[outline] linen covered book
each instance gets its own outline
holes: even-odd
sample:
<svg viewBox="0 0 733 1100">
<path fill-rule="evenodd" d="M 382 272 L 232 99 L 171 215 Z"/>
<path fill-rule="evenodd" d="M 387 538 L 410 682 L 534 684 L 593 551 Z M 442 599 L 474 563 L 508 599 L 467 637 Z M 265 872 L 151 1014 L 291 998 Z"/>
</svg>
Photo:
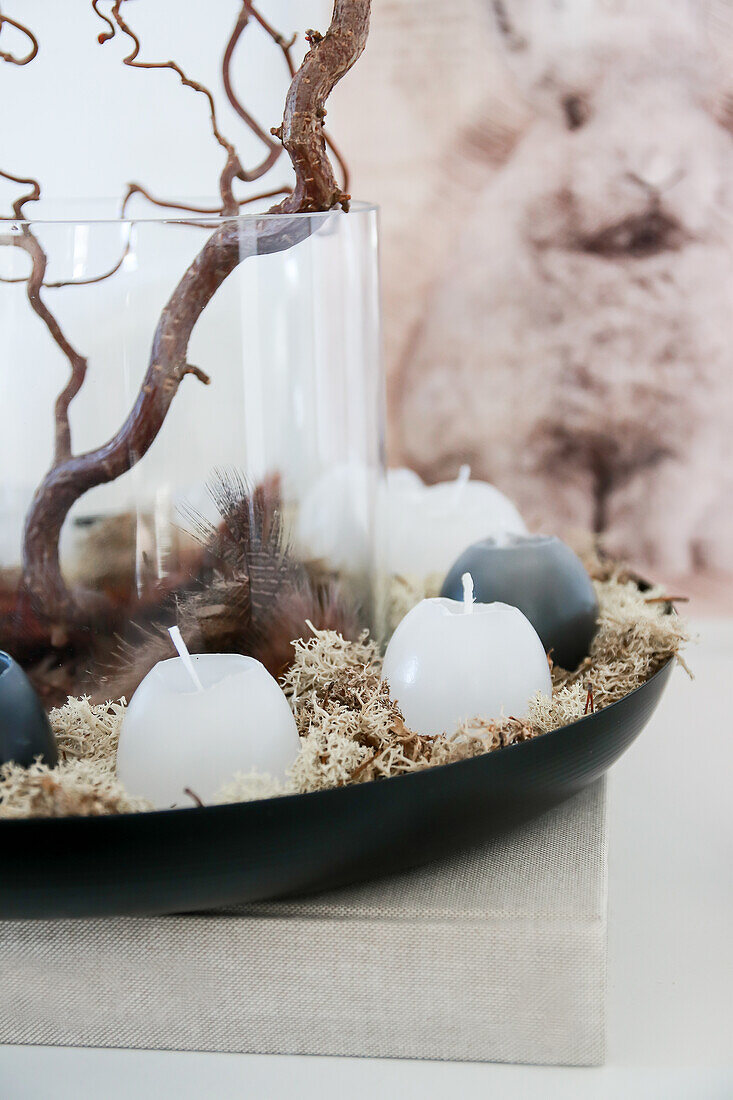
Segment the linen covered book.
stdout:
<svg viewBox="0 0 733 1100">
<path fill-rule="evenodd" d="M 257 904 L 215 913 L 146 918 L 0 922 L 0 1041 L 7 1043 L 463 1060 L 580 1065 L 599 1065 L 604 1055 L 607 872 L 604 780 L 562 806 L 492 842 L 445 861 L 399 875 L 308 898 Z"/>
</svg>

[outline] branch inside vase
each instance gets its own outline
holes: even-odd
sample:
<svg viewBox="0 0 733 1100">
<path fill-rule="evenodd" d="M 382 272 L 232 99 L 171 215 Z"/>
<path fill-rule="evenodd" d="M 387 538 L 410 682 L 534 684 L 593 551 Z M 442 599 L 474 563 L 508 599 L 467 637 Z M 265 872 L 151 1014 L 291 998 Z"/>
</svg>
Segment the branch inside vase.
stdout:
<svg viewBox="0 0 733 1100">
<path fill-rule="evenodd" d="M 56 401 L 56 438 L 53 463 L 36 491 L 26 517 L 23 544 L 22 567 L 24 588 L 38 614 L 51 623 L 89 623 L 108 612 L 101 594 L 68 588 L 60 566 L 59 545 L 62 527 L 71 508 L 89 489 L 116 480 L 142 459 L 159 434 L 182 380 L 191 373 L 208 382 L 188 361 L 188 344 L 196 323 L 221 285 L 245 259 L 291 248 L 310 233 L 310 219 L 261 216 L 255 233 L 256 243 L 243 234 L 234 216 L 248 199 L 235 199 L 232 188 L 235 179 L 249 181 L 261 177 L 284 147 L 295 171 L 295 187 L 268 213 L 283 215 L 327 211 L 340 204 L 347 211 L 350 197 L 335 179 L 324 131 L 325 103 L 332 89 L 363 52 L 368 32 L 370 0 L 335 0 L 332 21 L 325 35 L 308 32 L 309 49 L 300 68 L 295 71 L 290 52 L 293 43 L 282 38 L 251 3 L 244 3 L 226 49 L 224 67 L 230 100 L 235 100 L 229 73 L 236 44 L 249 21 L 255 21 L 283 51 L 292 79 L 281 124 L 271 140 L 242 108 L 238 113 L 253 132 L 263 137 L 268 153 L 264 161 L 249 173 L 244 169 L 234 146 L 220 131 L 213 97 L 205 86 L 189 78 L 175 62 L 140 61 L 140 40 L 121 13 L 122 0 L 114 0 L 108 15 L 100 11 L 100 0 L 92 0 L 92 6 L 108 28 L 98 37 L 102 44 L 121 32 L 133 45 L 122 63 L 134 69 L 171 69 L 184 85 L 203 95 L 208 103 L 213 134 L 227 155 L 220 179 L 221 207 L 212 209 L 156 199 L 140 184 L 129 185 L 125 203 L 137 193 L 161 207 L 203 214 L 233 215 L 214 230 L 179 282 L 161 314 L 153 339 L 148 367 L 132 408 L 116 433 L 103 445 L 81 454 L 73 454 L 68 415 L 70 405 L 85 381 L 87 359 L 72 347 L 40 293 L 44 287 L 70 285 L 73 280 L 46 282 L 47 255 L 26 221 L 12 244 L 24 248 L 31 258 L 31 272 L 27 279 L 28 299 L 68 361 L 71 375 Z M 24 205 L 41 197 L 36 181 L 1 173 L 8 179 L 32 189 L 13 204 L 15 218 L 25 219 Z M 122 264 L 123 257 L 105 273 L 81 282 L 98 282 L 115 274 Z M 280 188 L 262 192 L 260 198 L 283 194 Z M 341 157 L 337 154 L 344 176 L 348 178 Z"/>
</svg>

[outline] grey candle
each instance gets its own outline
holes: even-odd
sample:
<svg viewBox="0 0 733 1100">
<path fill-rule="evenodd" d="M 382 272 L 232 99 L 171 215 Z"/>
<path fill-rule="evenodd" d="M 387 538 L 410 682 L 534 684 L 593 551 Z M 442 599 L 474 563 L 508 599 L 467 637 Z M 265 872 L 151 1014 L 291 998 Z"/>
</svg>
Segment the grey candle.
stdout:
<svg viewBox="0 0 733 1100">
<path fill-rule="evenodd" d="M 0 651 L 0 764 L 11 761 L 24 766 L 32 764 L 36 756 L 41 755 L 44 763 L 53 766 L 57 763 L 58 757 L 56 742 L 46 713 L 30 682 L 21 668 L 8 654 Z"/>
<path fill-rule="evenodd" d="M 547 651 L 552 653 L 553 662 L 572 671 L 587 655 L 597 626 L 598 604 L 592 582 L 577 555 L 558 538 L 551 536 L 512 536 L 501 542 L 488 538 L 474 544 L 464 551 L 450 569 L 442 586 L 441 595 L 454 599 L 462 599 L 462 575 L 467 572 L 473 577 L 476 600 L 483 603 L 502 602 L 519 608 L 533 625 Z"/>
</svg>

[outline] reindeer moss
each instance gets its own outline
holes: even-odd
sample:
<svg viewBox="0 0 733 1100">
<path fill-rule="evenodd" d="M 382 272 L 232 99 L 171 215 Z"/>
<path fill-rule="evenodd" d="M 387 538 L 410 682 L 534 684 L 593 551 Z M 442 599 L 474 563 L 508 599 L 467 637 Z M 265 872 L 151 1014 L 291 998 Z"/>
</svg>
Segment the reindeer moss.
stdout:
<svg viewBox="0 0 733 1100">
<path fill-rule="evenodd" d="M 282 682 L 301 736 L 301 749 L 285 784 L 255 773 L 237 774 L 220 792 L 215 802 L 237 802 L 309 791 L 391 777 L 493 751 L 510 744 L 534 738 L 578 719 L 589 708 L 601 709 L 637 688 L 680 651 L 688 637 L 682 618 L 668 613 L 659 588 L 641 592 L 634 578 L 595 557 L 587 561 L 600 603 L 599 627 L 588 659 L 573 674 L 553 668 L 553 696 L 533 699 L 526 717 L 489 720 L 478 717 L 463 724 L 453 736 L 421 737 L 409 730 L 381 678 L 381 660 L 374 642 L 365 634 L 358 642 L 348 642 L 337 632 L 313 629 L 311 637 L 294 642 L 294 661 Z M 151 809 L 149 804 L 128 794 L 115 777 L 115 757 L 125 700 L 93 707 L 87 699 L 70 699 L 65 706 L 51 712 L 51 722 L 58 740 L 60 762 L 53 770 L 39 763 L 28 769 L 10 763 L 0 769 L 0 817 L 10 818 L 138 812 Z"/>
</svg>

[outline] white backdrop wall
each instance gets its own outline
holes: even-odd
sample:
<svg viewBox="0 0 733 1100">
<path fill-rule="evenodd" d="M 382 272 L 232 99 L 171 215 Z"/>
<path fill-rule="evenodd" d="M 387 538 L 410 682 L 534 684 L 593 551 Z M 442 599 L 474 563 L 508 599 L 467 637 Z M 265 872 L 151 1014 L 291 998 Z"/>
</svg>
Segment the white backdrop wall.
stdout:
<svg viewBox="0 0 733 1100">
<path fill-rule="evenodd" d="M 139 180 L 161 196 L 215 196 L 223 152 L 211 137 L 205 98 L 182 85 L 171 71 L 137 71 L 121 64 L 131 45 L 122 35 L 100 47 L 96 36 L 106 28 L 86 0 L 4 0 L 2 12 L 27 23 L 39 37 L 38 58 L 23 68 L 0 63 L 0 93 L 4 107 L 0 120 L 0 165 L 5 171 L 39 177 L 46 198 L 119 197 L 129 179 Z M 142 39 L 141 60 L 176 60 L 190 77 L 206 84 L 215 94 L 222 130 L 237 146 L 245 163 L 251 164 L 260 154 L 259 142 L 246 132 L 225 99 L 220 74 L 221 55 L 241 5 L 234 0 L 130 0 L 122 6 L 124 16 Z M 255 24 L 241 38 L 234 64 L 234 83 L 242 100 L 266 128 L 280 123 L 288 75 L 280 52 Z M 263 0 L 263 12 L 285 36 L 299 31 L 299 57 L 304 52 L 303 31 L 309 27 L 325 28 L 331 10 L 329 0 Z M 26 41 L 5 26 L 0 47 L 7 51 L 15 41 L 24 49 Z M 284 161 L 263 182 L 275 186 L 289 178 Z M 11 192 L 3 185 L 0 198 L 6 202 Z"/>
</svg>

